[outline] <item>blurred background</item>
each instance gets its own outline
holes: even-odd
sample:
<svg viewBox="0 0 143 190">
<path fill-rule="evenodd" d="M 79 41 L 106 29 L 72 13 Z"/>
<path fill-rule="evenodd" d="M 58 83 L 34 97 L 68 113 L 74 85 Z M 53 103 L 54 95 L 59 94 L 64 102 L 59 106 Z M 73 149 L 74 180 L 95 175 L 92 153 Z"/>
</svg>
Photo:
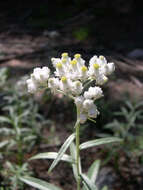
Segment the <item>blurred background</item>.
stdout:
<svg viewBox="0 0 143 190">
<path fill-rule="evenodd" d="M 20 182 L 18 177 L 26 174 L 34 176 L 60 186 L 67 190 L 77 189 L 70 168 L 66 163 L 60 163 L 52 174 L 48 176 L 47 171 L 51 162 L 47 160 L 37 160 L 28 162 L 29 158 L 37 153 L 53 151 L 57 151 L 64 141 L 74 129 L 73 126 L 76 118 L 75 109 L 71 100 L 61 96 L 53 96 L 48 90 L 33 96 L 27 93 L 25 82 L 34 68 L 38 66 L 48 66 L 52 69 L 50 61 L 52 57 L 59 57 L 62 52 L 69 52 L 70 57 L 79 52 L 87 62 L 94 55 L 104 55 L 108 61 L 114 62 L 116 67 L 116 71 L 110 78 L 109 83 L 103 86 L 104 92 L 104 98 L 97 102 L 100 111 L 100 115 L 97 119 L 96 123 L 88 122 L 81 127 L 81 141 L 102 137 L 115 136 L 119 137 L 123 139 L 123 143 L 94 148 L 82 153 L 82 160 L 85 173 L 90 164 L 97 159 L 101 159 L 101 165 L 99 175 L 97 182 L 99 190 L 106 184 L 109 190 L 143 190 L 143 79 L 143 6 L 141 1 L 137 0 L 70 0 L 72 1 L 62 0 L 25 1 L 19 0 L 5 1 L 1 0 L 0 5 L 0 189 L 6 187 L 11 190 L 33 189 Z"/>
</svg>

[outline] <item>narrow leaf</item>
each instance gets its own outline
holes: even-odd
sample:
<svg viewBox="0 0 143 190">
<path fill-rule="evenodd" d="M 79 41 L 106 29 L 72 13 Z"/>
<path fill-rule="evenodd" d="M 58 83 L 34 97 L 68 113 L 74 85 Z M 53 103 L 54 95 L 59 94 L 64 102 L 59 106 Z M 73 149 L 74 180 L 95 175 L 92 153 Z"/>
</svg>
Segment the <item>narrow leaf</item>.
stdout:
<svg viewBox="0 0 143 190">
<path fill-rule="evenodd" d="M 92 183 L 95 183 L 99 170 L 100 164 L 100 160 L 95 160 L 97 161 L 94 161 L 92 165 L 90 167 L 88 171 L 88 174 L 87 175 L 89 179 L 90 179 Z M 87 189 L 85 185 L 84 186 L 82 189 L 82 190 L 86 190 Z"/>
<path fill-rule="evenodd" d="M 56 158 L 53 162 L 51 166 L 50 167 L 48 172 L 51 172 L 52 170 L 58 163 L 61 159 L 64 154 L 70 145 L 73 140 L 74 140 L 75 136 L 75 134 L 71 134 L 73 135 L 70 135 L 66 141 L 64 143 L 60 149 Z"/>
<path fill-rule="evenodd" d="M 72 164 L 73 173 L 76 180 L 78 179 L 78 174 L 76 164 L 76 151 L 75 144 L 72 142 L 70 145 L 70 152 L 71 156 L 74 161 Z"/>
<path fill-rule="evenodd" d="M 83 181 L 84 186 L 90 190 L 97 190 L 97 188 L 95 184 L 84 174 L 81 174 L 81 177 Z"/>
<path fill-rule="evenodd" d="M 56 159 L 58 154 L 57 152 L 48 152 L 46 153 L 41 153 L 34 156 L 30 158 L 30 160 L 39 159 Z M 62 162 L 63 161 L 64 161 L 72 163 L 72 159 L 69 155 L 65 154 L 61 157 Z"/>
<path fill-rule="evenodd" d="M 40 190 L 62 190 L 62 189 L 52 184 L 51 184 L 39 179 L 27 176 L 23 177 L 20 177 L 20 180 L 24 182 L 29 185 L 30 185 L 35 188 L 38 188 Z"/>
<path fill-rule="evenodd" d="M 70 151 L 73 162 L 72 165 L 73 173 L 76 180 L 78 179 L 78 175 L 76 163 L 76 148 L 75 143 L 72 142 L 70 146 Z M 81 166 L 80 157 L 79 160 L 79 171 L 81 174 Z"/>
<path fill-rule="evenodd" d="M 109 187 L 105 186 L 101 189 L 104 190 L 108 190 L 108 188 Z"/>
<path fill-rule="evenodd" d="M 95 160 L 89 169 L 88 172 L 88 174 L 87 174 L 90 180 L 94 183 L 96 182 L 94 181 L 96 181 L 99 170 L 100 164 L 100 160 L 96 160 L 96 162 Z"/>
<path fill-rule="evenodd" d="M 0 142 L 0 148 L 2 148 L 10 142 L 8 140 L 4 140 L 6 141 Z"/>
<path fill-rule="evenodd" d="M 0 122 L 10 123 L 11 124 L 12 123 L 10 119 L 9 118 L 4 116 L 0 116 Z"/>
<path fill-rule="evenodd" d="M 123 141 L 119 138 L 115 137 L 109 137 L 105 138 L 102 138 L 94 140 L 88 141 L 84 143 L 83 142 L 80 146 L 80 150 L 92 147 L 99 145 L 110 143 L 115 142 L 119 142 Z"/>
<path fill-rule="evenodd" d="M 83 186 L 82 190 L 90 190 L 86 184 L 87 183 L 83 182 Z"/>
</svg>

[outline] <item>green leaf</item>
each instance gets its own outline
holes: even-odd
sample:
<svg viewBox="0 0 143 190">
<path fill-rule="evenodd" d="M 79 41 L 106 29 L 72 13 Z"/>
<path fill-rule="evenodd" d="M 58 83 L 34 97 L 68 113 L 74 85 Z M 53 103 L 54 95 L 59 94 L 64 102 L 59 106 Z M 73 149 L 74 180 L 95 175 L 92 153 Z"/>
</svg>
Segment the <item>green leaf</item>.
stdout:
<svg viewBox="0 0 143 190">
<path fill-rule="evenodd" d="M 81 174 L 81 177 L 83 181 L 83 183 L 87 190 L 87 188 L 90 190 L 98 190 L 96 186 L 85 174 Z"/>
<path fill-rule="evenodd" d="M 51 184 L 39 179 L 27 176 L 23 176 L 25 177 L 20 177 L 20 180 L 24 182 L 29 185 L 31 185 L 31 186 L 39 189 L 40 190 L 62 190 L 62 189 L 52 184 Z"/>
<path fill-rule="evenodd" d="M 28 110 L 25 111 L 17 117 L 20 119 L 28 115 L 29 113 L 30 115 L 30 111 Z"/>
<path fill-rule="evenodd" d="M 72 165 L 73 173 L 76 180 L 78 179 L 78 175 L 76 163 L 76 148 L 75 143 L 72 142 L 70 146 L 70 151 L 73 162 Z M 79 162 L 79 168 L 81 174 L 81 162 Z M 79 159 L 80 161 L 80 158 Z"/>
<path fill-rule="evenodd" d="M 0 148 L 2 148 L 10 142 L 8 140 L 4 140 L 6 141 L 0 142 Z"/>
<path fill-rule="evenodd" d="M 92 165 L 90 167 L 88 171 L 88 174 L 87 174 L 90 180 L 94 183 L 96 182 L 94 181 L 96 181 L 99 170 L 100 164 L 100 160 L 95 160 L 97 161 L 94 161 Z"/>
<path fill-rule="evenodd" d="M 141 106 L 143 106 L 143 101 L 140 102 L 135 105 L 135 109 L 137 109 Z"/>
<path fill-rule="evenodd" d="M 126 101 L 125 104 L 126 104 L 129 109 L 130 107 L 130 110 L 134 110 L 134 106 L 133 105 L 130 101 Z"/>
<path fill-rule="evenodd" d="M 109 137 L 105 138 L 102 138 L 94 140 L 88 141 L 86 142 L 81 144 L 79 148 L 80 148 L 80 150 L 92 147 L 104 144 L 115 142 L 119 142 L 123 141 L 119 138 L 115 137 Z"/>
<path fill-rule="evenodd" d="M 11 124 L 12 123 L 10 119 L 9 118 L 4 116 L 0 116 L 0 122 L 10 123 Z"/>
<path fill-rule="evenodd" d="M 10 163 L 12 162 L 7 161 L 6 164 L 7 168 L 8 168 L 14 173 L 15 173 L 15 169 L 14 164 Z"/>
<path fill-rule="evenodd" d="M 95 160 L 97 161 L 94 161 L 92 165 L 90 167 L 88 171 L 88 174 L 87 175 L 89 179 L 90 179 L 92 183 L 95 183 L 99 170 L 100 164 L 100 160 Z M 82 190 L 86 190 L 86 189 L 85 185 L 82 189 Z"/>
<path fill-rule="evenodd" d="M 48 171 L 49 172 L 53 171 L 52 170 L 58 163 L 61 159 L 68 148 L 73 140 L 74 140 L 75 136 L 74 132 L 73 134 L 68 137 L 68 138 L 64 143 L 60 149 L 56 158 L 51 165 Z"/>
<path fill-rule="evenodd" d="M 72 164 L 73 173 L 76 180 L 78 179 L 78 174 L 76 164 L 76 148 L 74 143 L 72 142 L 70 145 L 70 152 L 71 156 L 74 161 Z"/>
<path fill-rule="evenodd" d="M 30 158 L 30 160 L 39 159 L 56 159 L 58 155 L 58 153 L 56 152 L 49 152 L 45 153 L 41 153 L 34 156 Z M 72 159 L 69 155 L 65 154 L 61 157 L 62 162 L 63 161 L 64 161 L 72 163 Z"/>
<path fill-rule="evenodd" d="M 105 186 L 100 190 L 108 190 L 108 188 L 109 187 Z"/>
<path fill-rule="evenodd" d="M 94 123 L 96 123 L 96 121 L 90 118 L 87 119 L 91 121 Z"/>
</svg>

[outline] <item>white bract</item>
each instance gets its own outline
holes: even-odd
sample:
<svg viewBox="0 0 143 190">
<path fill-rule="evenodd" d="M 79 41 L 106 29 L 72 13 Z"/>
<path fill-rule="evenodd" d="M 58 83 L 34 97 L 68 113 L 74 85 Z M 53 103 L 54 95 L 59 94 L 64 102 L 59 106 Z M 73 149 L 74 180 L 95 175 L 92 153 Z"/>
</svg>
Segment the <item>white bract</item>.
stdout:
<svg viewBox="0 0 143 190">
<path fill-rule="evenodd" d="M 68 53 L 63 53 L 60 58 L 53 58 L 51 59 L 53 66 L 56 70 L 50 75 L 50 69 L 47 67 L 35 68 L 31 75 L 30 79 L 27 80 L 28 92 L 32 93 L 36 93 L 38 91 L 42 89 L 48 88 L 54 93 L 61 93 L 70 97 L 73 98 L 79 113 L 78 114 L 79 119 L 80 123 L 84 123 L 89 118 L 96 118 L 99 113 L 96 106 L 94 102 L 95 101 L 103 96 L 103 91 L 98 85 L 102 85 L 109 80 L 108 79 L 107 76 L 111 74 L 115 69 L 114 63 L 108 63 L 105 57 L 101 56 L 97 57 L 96 55 L 89 60 L 89 64 L 86 64 L 84 59 L 82 58 L 80 54 L 75 54 L 73 59 L 69 57 Z M 91 87 L 91 81 L 93 85 Z M 92 82 L 95 81 L 95 84 Z"/>
<path fill-rule="evenodd" d="M 25 82 L 27 82 L 28 91 L 29 93 L 33 93 L 37 92 L 37 88 L 38 88 L 34 80 L 31 79 L 33 78 L 29 79 Z"/>
<path fill-rule="evenodd" d="M 50 88 L 53 93 L 56 92 L 57 89 L 59 89 L 59 86 L 60 82 L 58 78 L 56 78 L 52 77 L 54 78 L 49 78 L 48 83 L 48 88 Z"/>
<path fill-rule="evenodd" d="M 85 91 L 84 93 L 84 97 L 87 99 L 94 99 L 95 100 L 101 98 L 103 95 L 102 89 L 100 87 L 94 86 L 96 87 L 89 87 L 88 91 Z"/>
</svg>

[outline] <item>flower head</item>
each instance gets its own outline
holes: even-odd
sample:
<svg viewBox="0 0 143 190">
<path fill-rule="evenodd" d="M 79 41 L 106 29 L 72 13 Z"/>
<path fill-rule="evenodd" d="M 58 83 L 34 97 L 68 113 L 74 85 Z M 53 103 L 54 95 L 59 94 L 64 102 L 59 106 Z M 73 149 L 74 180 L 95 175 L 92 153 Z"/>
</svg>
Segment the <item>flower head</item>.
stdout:
<svg viewBox="0 0 143 190">
<path fill-rule="evenodd" d="M 75 54 L 73 60 L 67 52 L 61 54 L 61 58 L 52 58 L 51 61 L 55 70 L 52 75 L 48 67 L 35 68 L 31 76 L 27 81 L 28 92 L 35 93 L 41 89 L 48 88 L 54 93 L 62 93 L 73 98 L 76 106 L 79 110 L 79 119 L 82 124 L 89 118 L 96 118 L 99 113 L 95 104 L 95 101 L 103 96 L 103 90 L 99 87 L 109 80 L 108 79 L 107 76 L 114 72 L 115 68 L 114 63 L 108 63 L 104 56 L 94 56 L 89 60 L 89 64 L 85 64 L 85 61 L 79 53 Z M 96 86 L 93 87 L 88 84 L 92 81 L 95 81 Z M 86 83 L 90 87 L 87 89 Z"/>
</svg>

